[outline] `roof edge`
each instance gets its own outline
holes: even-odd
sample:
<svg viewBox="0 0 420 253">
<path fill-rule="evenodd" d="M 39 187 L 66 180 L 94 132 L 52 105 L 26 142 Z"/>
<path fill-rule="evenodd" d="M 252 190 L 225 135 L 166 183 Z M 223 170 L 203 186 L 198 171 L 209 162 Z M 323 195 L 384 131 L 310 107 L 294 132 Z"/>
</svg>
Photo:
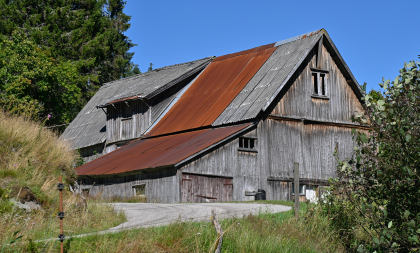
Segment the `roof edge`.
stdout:
<svg viewBox="0 0 420 253">
<path fill-rule="evenodd" d="M 187 72 L 177 78 L 173 80 L 156 90 L 143 97 L 148 100 L 149 100 L 158 95 L 164 92 L 178 83 L 205 69 L 211 62 L 213 58 L 214 57 L 209 57 L 209 59 L 190 71 Z"/>
<path fill-rule="evenodd" d="M 312 36 L 317 34 L 323 30 L 325 29 L 319 29 L 312 32 L 307 33 L 291 38 L 285 40 L 279 41 L 275 43 L 274 47 L 277 47 L 284 44 L 298 40 L 303 39 L 307 37 Z"/>
<path fill-rule="evenodd" d="M 267 110 L 267 109 L 272 103 L 278 95 L 285 85 L 290 79 L 304 60 L 308 55 L 313 48 L 320 39 L 322 35 L 322 32 L 320 35 L 318 32 L 318 38 L 314 40 L 314 41 L 308 48 L 304 55 L 299 60 L 295 65 L 291 71 L 289 73 L 280 86 L 273 94 L 267 102 L 265 106 L 260 110 L 263 111 L 263 112 Z M 321 28 L 320 32 L 322 30 Z"/>
<path fill-rule="evenodd" d="M 250 125 L 238 131 L 219 141 L 211 145 L 192 155 L 186 158 L 175 164 L 174 165 L 175 168 L 178 168 L 198 156 L 206 152 L 219 145 L 223 144 L 223 143 L 228 141 L 237 137 L 248 130 L 258 125 L 258 122 L 252 122 L 254 123 L 249 123 Z M 225 127 L 230 127 L 228 126 L 222 126 L 213 128 L 214 129 Z"/>
<path fill-rule="evenodd" d="M 207 59 L 206 61 L 199 65 L 195 68 L 191 70 L 172 80 L 161 87 L 155 90 L 150 93 L 143 96 L 143 94 L 141 93 L 134 95 L 127 96 L 116 99 L 111 101 L 104 104 L 99 105 L 95 106 L 98 108 L 102 108 L 112 104 L 116 104 L 117 103 L 131 100 L 144 99 L 149 100 L 162 93 L 166 91 L 180 82 L 203 70 L 204 69 L 210 64 L 214 56 L 210 57 L 209 57 L 190 62 L 175 65 L 169 66 L 171 67 L 183 65 L 188 64 L 205 59 Z M 156 69 L 156 71 L 164 70 L 169 68 L 164 67 L 160 69 Z"/>
</svg>

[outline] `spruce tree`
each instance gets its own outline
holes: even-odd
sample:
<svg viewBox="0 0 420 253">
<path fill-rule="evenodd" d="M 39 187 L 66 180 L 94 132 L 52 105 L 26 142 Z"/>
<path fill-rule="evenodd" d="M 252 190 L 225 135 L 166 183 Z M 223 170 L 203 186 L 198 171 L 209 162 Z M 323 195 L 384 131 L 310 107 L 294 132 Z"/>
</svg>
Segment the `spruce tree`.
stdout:
<svg viewBox="0 0 420 253">
<path fill-rule="evenodd" d="M 68 108 L 75 113 L 82 107 L 97 90 L 101 84 L 124 77 L 126 72 L 131 70 L 132 66 L 131 60 L 133 56 L 129 51 L 134 45 L 124 33 L 130 26 L 129 22 L 131 17 L 123 12 L 126 2 L 121 0 L 22 0 L 18 1 L 6 0 L 0 0 L 0 39 L 11 39 L 13 31 L 17 30 L 23 33 L 44 51 L 48 51 L 52 58 L 61 62 L 69 61 L 76 66 L 79 75 L 76 81 L 82 95 L 76 108 Z"/>
</svg>

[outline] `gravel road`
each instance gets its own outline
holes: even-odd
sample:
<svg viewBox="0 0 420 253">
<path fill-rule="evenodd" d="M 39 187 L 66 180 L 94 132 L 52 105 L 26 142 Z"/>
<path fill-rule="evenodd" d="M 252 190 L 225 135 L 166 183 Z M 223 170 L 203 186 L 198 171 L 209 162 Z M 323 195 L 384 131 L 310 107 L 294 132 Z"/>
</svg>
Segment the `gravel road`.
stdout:
<svg viewBox="0 0 420 253">
<path fill-rule="evenodd" d="M 128 221 L 108 230 L 109 232 L 132 228 L 156 226 L 168 224 L 177 220 L 182 221 L 194 221 L 209 220 L 211 214 L 211 210 L 215 209 L 217 218 L 241 217 L 247 214 L 256 214 L 260 212 L 265 212 L 276 213 L 291 210 L 291 207 L 279 205 L 248 203 L 197 203 L 175 204 L 138 203 L 113 203 L 115 209 L 124 212 Z"/>
</svg>

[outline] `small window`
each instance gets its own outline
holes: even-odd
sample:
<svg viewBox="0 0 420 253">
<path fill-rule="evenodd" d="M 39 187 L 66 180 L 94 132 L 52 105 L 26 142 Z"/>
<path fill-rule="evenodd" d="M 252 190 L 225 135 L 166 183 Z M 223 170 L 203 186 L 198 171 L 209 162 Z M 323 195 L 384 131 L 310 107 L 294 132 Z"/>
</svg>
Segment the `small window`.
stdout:
<svg viewBox="0 0 420 253">
<path fill-rule="evenodd" d="M 132 108 L 127 104 L 123 104 L 123 112 L 122 119 L 124 120 L 128 119 L 132 119 L 132 113 L 133 115 Z"/>
<path fill-rule="evenodd" d="M 306 194 L 306 185 L 299 185 L 299 195 L 301 196 L 305 196 Z M 292 183 L 292 194 L 294 197 L 294 183 Z"/>
<path fill-rule="evenodd" d="M 243 151 L 257 152 L 256 147 L 256 143 L 257 139 L 253 137 L 240 137 L 239 140 L 239 146 L 238 150 Z"/>
<path fill-rule="evenodd" d="M 312 71 L 312 81 L 313 93 L 313 97 L 327 97 L 327 75 L 328 71 L 320 70 L 316 71 Z"/>
<path fill-rule="evenodd" d="M 140 185 L 136 185 L 132 186 L 133 190 L 133 194 L 136 196 L 145 196 L 145 194 L 146 184 L 138 184 Z"/>
</svg>

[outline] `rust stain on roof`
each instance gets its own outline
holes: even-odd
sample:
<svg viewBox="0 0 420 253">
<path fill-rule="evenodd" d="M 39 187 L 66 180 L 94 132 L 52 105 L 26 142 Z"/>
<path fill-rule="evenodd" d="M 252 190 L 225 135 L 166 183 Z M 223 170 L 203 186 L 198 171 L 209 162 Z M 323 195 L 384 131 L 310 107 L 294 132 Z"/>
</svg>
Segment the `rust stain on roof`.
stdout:
<svg viewBox="0 0 420 253">
<path fill-rule="evenodd" d="M 136 96 L 133 96 L 125 98 L 117 99 L 110 102 L 105 105 L 108 105 L 116 103 L 130 100 L 135 99 L 136 99 L 140 96 L 138 95 L 134 95 Z"/>
<path fill-rule="evenodd" d="M 214 59 L 169 111 L 146 136 L 155 136 L 207 126 L 211 125 L 239 93 L 245 86 L 276 49 L 273 44 L 262 46 L 236 53 L 218 57 Z"/>
<path fill-rule="evenodd" d="M 200 130 L 148 139 L 140 139 L 132 142 L 112 152 L 93 161 L 76 168 L 76 171 L 79 176 L 100 175 L 117 174 L 122 174 L 149 168 L 155 168 L 165 166 L 173 165 L 210 146 L 241 130 L 250 125 L 250 123 L 233 126 L 211 129 Z"/>
</svg>

